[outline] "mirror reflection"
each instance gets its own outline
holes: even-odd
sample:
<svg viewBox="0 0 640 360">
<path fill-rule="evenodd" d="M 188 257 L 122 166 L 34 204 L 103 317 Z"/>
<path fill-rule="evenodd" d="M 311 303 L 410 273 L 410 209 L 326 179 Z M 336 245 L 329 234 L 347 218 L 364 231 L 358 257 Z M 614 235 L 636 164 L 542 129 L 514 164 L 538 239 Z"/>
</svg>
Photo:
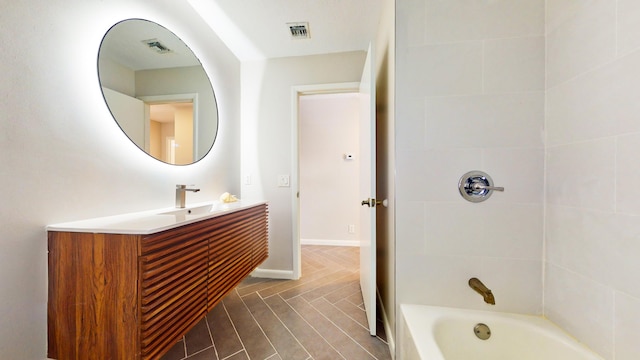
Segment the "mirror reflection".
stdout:
<svg viewBox="0 0 640 360">
<path fill-rule="evenodd" d="M 115 120 L 126 135 L 141 149 L 154 158 L 170 164 L 187 165 L 202 159 L 210 150 L 216 138 L 218 124 L 217 105 L 210 81 L 200 62 L 187 45 L 168 29 L 150 21 L 139 19 L 128 19 L 114 25 L 103 38 L 98 55 L 98 72 L 104 98 Z"/>
</svg>

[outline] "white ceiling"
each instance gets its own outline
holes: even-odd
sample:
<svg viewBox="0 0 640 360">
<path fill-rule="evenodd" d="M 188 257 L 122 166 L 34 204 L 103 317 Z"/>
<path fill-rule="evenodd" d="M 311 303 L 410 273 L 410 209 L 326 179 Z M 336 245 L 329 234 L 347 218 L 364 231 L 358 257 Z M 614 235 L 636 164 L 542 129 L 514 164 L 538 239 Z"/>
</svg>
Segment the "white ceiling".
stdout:
<svg viewBox="0 0 640 360">
<path fill-rule="evenodd" d="M 100 58 L 105 57 L 134 71 L 140 70 L 190 66 L 199 66 L 200 62 L 193 53 L 177 36 L 167 29 L 155 23 L 144 20 L 125 20 L 113 26 L 107 33 L 102 42 L 99 54 Z M 155 39 L 171 50 L 168 54 L 159 54 L 148 47 L 143 41 Z"/>
<path fill-rule="evenodd" d="M 191 5 L 214 30 L 241 61 L 269 58 L 310 55 L 352 51 L 366 51 L 370 41 L 374 40 L 383 0 L 187 0 Z M 291 38 L 288 26 L 289 22 L 308 22 L 311 39 L 296 40 Z"/>
</svg>

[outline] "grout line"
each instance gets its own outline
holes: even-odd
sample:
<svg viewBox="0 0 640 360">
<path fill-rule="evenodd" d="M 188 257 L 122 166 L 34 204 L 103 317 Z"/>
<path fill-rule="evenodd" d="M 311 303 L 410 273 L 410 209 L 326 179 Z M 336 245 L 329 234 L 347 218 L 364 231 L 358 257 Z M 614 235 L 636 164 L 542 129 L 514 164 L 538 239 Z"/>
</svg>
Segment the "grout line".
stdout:
<svg viewBox="0 0 640 360">
<path fill-rule="evenodd" d="M 269 343 L 272 347 L 272 348 L 275 352 L 275 354 L 279 354 L 278 353 L 277 349 L 269 338 L 260 324 L 254 316 L 253 314 L 245 302 L 242 298 L 242 297 L 238 296 L 240 300 L 249 314 L 264 336 L 265 338 Z M 247 355 L 249 358 L 249 354 L 247 351 Z"/>
<path fill-rule="evenodd" d="M 208 318 L 205 315 L 205 322 L 207 326 L 208 334 L 209 332 L 209 337 L 213 346 L 215 354 L 216 354 L 216 358 L 220 358 L 219 354 L 215 345 L 215 340 L 214 342 L 213 338 L 209 324 Z"/>
<path fill-rule="evenodd" d="M 343 311 L 338 307 L 334 305 L 338 303 L 343 301 L 345 300 L 341 300 L 334 304 L 329 301 L 325 299 L 326 302 L 334 306 L 336 309 L 342 313 L 347 317 L 351 319 L 365 330 L 368 331 L 369 331 L 368 327 L 367 327 L 363 325 L 356 319 L 347 313 Z M 363 310 L 358 307 L 357 308 L 361 310 Z M 349 302 L 347 301 L 347 303 L 351 303 Z M 365 315 L 366 317 L 366 312 Z"/>
<path fill-rule="evenodd" d="M 280 297 L 284 303 L 285 302 L 290 309 L 299 316 L 302 321 L 303 321 L 321 338 L 343 358 L 341 359 L 346 359 L 340 351 L 327 339 L 310 323 L 307 320 L 304 316 L 297 311 L 294 307 L 289 304 L 288 300 L 286 300 L 280 296 Z M 307 301 L 303 299 L 305 298 L 300 298 L 304 301 Z M 296 297 L 292 298 L 293 299 Z"/>
<path fill-rule="evenodd" d="M 189 355 L 184 359 L 187 360 L 193 357 L 194 356 L 206 351 L 215 346 L 212 345 L 193 353 Z M 214 350 L 215 352 L 215 347 Z M 217 357 L 217 354 L 216 355 Z"/>
<path fill-rule="evenodd" d="M 305 301 L 327 320 L 330 322 L 343 333 L 356 344 L 372 357 L 372 358 L 377 360 L 377 358 L 370 352 L 360 344 L 360 342 L 355 339 L 341 327 L 330 319 L 319 309 L 311 303 L 306 300 L 303 298 L 304 302 Z M 336 307 L 328 302 L 330 306 L 331 306 L 335 308 Z"/>
<path fill-rule="evenodd" d="M 310 352 L 307 350 L 297 337 L 282 320 L 275 312 L 264 300 L 259 294 L 256 294 L 264 304 L 274 316 L 283 326 L 291 335 L 295 340 L 308 355 L 311 356 Z M 279 354 L 277 350 L 276 348 L 276 354 Z M 273 296 L 277 294 L 272 295 Z"/>
<path fill-rule="evenodd" d="M 238 332 L 234 322 L 233 321 L 227 310 L 225 304 L 224 306 L 224 301 L 219 301 L 221 302 L 217 305 L 223 305 L 223 309 L 230 323 L 233 328 L 236 335 L 242 346 L 243 352 L 244 350 L 247 355 L 248 358 L 249 356 L 243 341 Z M 240 351 L 237 352 L 233 354 L 234 355 L 240 352 Z"/>
<path fill-rule="evenodd" d="M 244 350 L 240 350 L 230 355 L 223 359 L 219 359 L 222 360 L 229 359 L 236 355 L 240 353 L 245 352 L 246 355 L 247 353 L 247 357 L 249 357 L 247 351 L 243 349 Z"/>
</svg>

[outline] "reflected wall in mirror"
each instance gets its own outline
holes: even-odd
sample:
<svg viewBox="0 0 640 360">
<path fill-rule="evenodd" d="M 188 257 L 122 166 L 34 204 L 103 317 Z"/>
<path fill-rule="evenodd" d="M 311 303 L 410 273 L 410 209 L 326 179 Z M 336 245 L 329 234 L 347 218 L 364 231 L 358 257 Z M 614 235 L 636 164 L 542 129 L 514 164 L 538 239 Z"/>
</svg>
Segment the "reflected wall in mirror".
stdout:
<svg viewBox="0 0 640 360">
<path fill-rule="evenodd" d="M 104 98 L 115 120 L 126 135 L 141 149 L 154 158 L 170 164 L 185 165 L 199 161 L 209 152 L 216 138 L 218 127 L 218 113 L 216 99 L 209 79 L 200 62 L 187 45 L 169 30 L 151 21 L 140 19 L 127 19 L 116 24 L 108 30 L 102 41 L 98 56 L 98 73 Z"/>
</svg>

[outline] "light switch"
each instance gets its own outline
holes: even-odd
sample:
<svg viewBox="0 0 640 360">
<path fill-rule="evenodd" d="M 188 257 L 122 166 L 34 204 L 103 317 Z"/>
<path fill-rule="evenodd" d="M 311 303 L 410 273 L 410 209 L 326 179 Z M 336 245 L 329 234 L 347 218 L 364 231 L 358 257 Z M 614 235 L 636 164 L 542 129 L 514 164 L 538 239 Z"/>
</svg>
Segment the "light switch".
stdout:
<svg viewBox="0 0 640 360">
<path fill-rule="evenodd" d="M 279 175 L 278 178 L 278 187 L 289 187 L 290 185 L 290 179 L 289 175 Z"/>
</svg>

